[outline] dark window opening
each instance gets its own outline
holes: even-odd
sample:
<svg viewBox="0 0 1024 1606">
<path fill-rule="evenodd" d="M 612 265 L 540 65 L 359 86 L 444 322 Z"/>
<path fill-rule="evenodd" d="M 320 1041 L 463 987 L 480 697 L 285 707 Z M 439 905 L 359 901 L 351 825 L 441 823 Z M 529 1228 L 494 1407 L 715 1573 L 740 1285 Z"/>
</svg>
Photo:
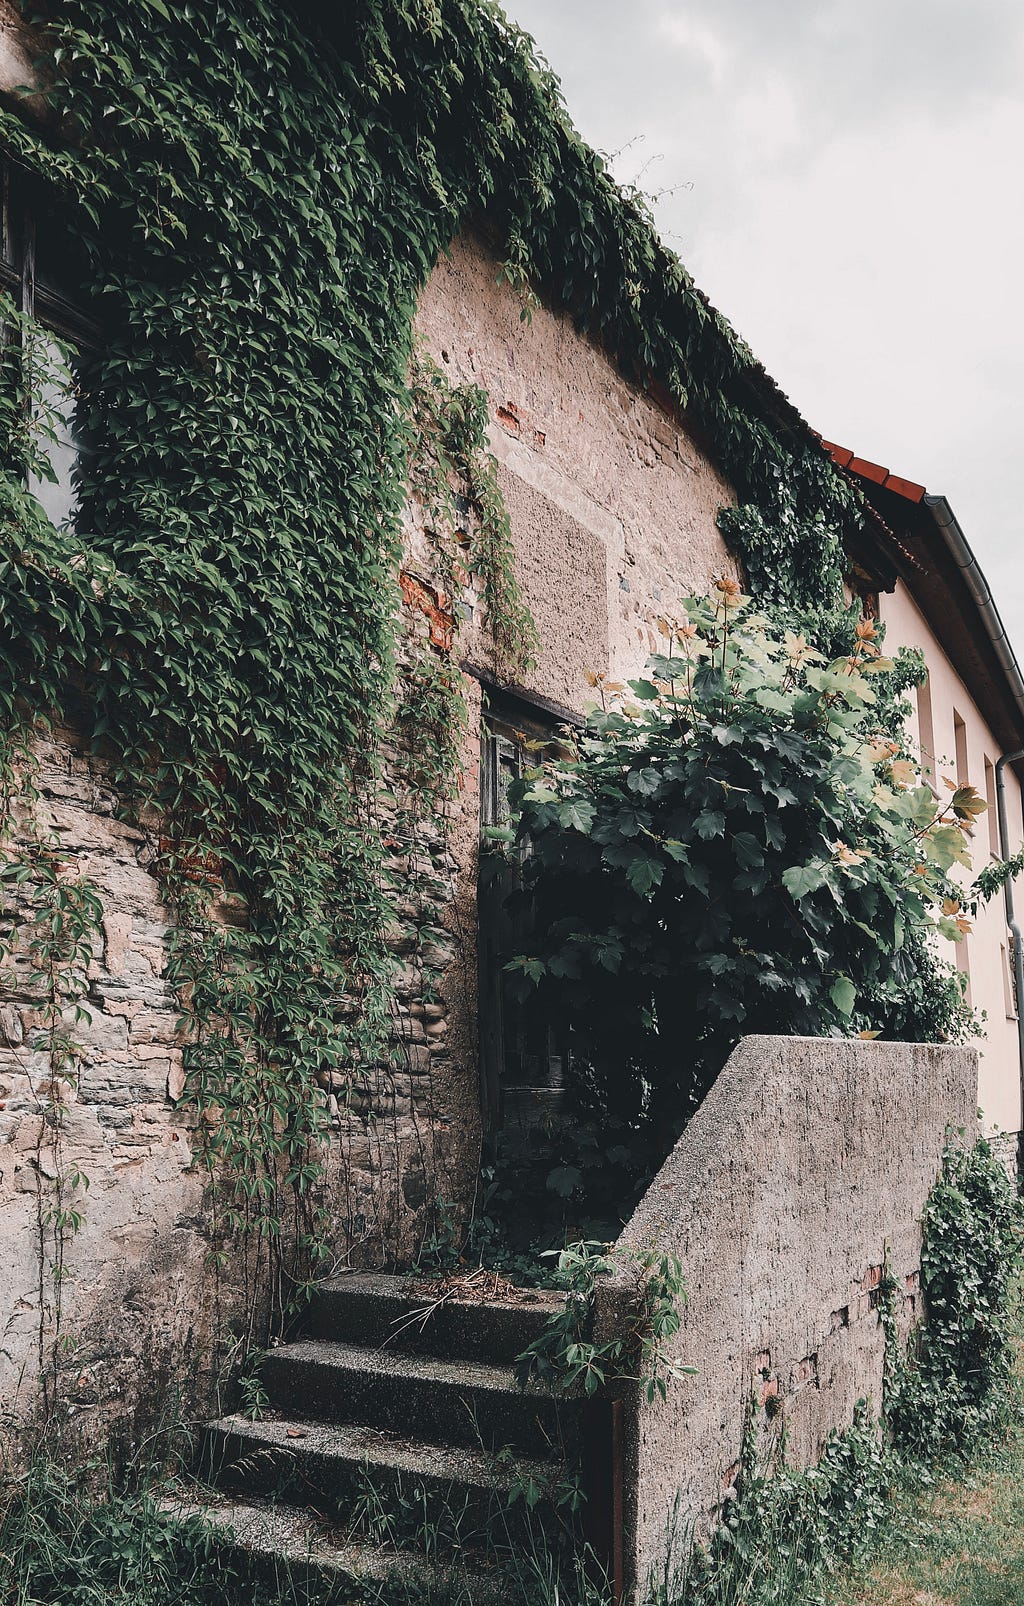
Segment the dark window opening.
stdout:
<svg viewBox="0 0 1024 1606">
<path fill-rule="evenodd" d="M 988 805 L 987 818 L 989 846 L 991 857 L 1000 858 L 999 825 L 994 766 L 989 758 L 984 756 L 985 797 Z"/>
<path fill-rule="evenodd" d="M 42 332 L 31 337 L 9 320 L 2 332 L 6 371 L 5 380 L 31 396 L 38 452 L 49 472 L 28 472 L 27 485 L 55 526 L 73 525 L 76 517 L 78 467 L 89 446 L 76 413 L 81 393 L 82 362 L 98 343 L 98 327 L 81 311 L 87 274 L 82 242 L 64 211 L 39 182 L 6 158 L 0 158 L 2 177 L 2 249 L 0 253 L 0 288 L 10 297 L 17 312 L 36 321 Z"/>
<path fill-rule="evenodd" d="M 482 1098 L 485 1130 L 491 1136 L 504 1126 L 556 1125 L 563 1110 L 571 1050 L 569 1024 L 538 992 L 523 993 L 504 966 L 513 955 L 529 951 L 535 927 L 535 911 L 521 884 L 525 849 L 513 845 L 501 851 L 489 850 L 485 834 L 479 887 L 480 1021 Z M 508 793 L 512 783 L 542 760 L 545 751 L 559 745 L 556 718 L 518 698 L 491 693 L 485 712 L 481 740 L 481 826 L 507 831 L 511 820 Z"/>
<path fill-rule="evenodd" d="M 969 765 L 966 723 L 954 708 L 953 712 L 954 744 L 957 784 L 959 788 L 969 786 Z"/>
<path fill-rule="evenodd" d="M 935 758 L 935 745 L 930 678 L 927 678 L 916 687 L 919 739 L 921 754 L 921 766 L 923 779 L 933 792 L 937 792 L 937 782 Z"/>
</svg>

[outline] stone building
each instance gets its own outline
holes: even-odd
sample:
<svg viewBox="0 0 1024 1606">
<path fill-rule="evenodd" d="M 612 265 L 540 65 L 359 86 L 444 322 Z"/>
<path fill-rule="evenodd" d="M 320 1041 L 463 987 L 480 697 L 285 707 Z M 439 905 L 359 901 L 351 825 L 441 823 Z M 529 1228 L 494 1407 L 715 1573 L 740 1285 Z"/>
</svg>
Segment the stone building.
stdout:
<svg viewBox="0 0 1024 1606">
<path fill-rule="evenodd" d="M 415 323 L 422 345 L 451 385 L 477 385 L 488 397 L 490 447 L 513 538 L 515 575 L 540 637 L 534 666 L 511 679 L 497 673 L 484 609 L 468 574 L 457 598 L 447 595 L 430 550 L 429 508 L 409 500 L 399 594 L 407 630 L 450 654 L 457 622 L 459 687 L 466 707 L 458 788 L 438 822 L 416 817 L 400 786 L 380 828 L 391 872 L 402 884 L 393 931 L 396 1062 L 354 1091 L 340 1069 L 320 1083 L 329 1115 L 331 1249 L 335 1266 L 408 1261 L 435 1225 L 438 1201 L 466 1210 L 474 1198 L 482 1139 L 509 1113 L 557 1096 L 564 1050 L 556 1023 L 515 1019 L 480 938 L 477 876 L 480 826 L 499 821 L 505 784 L 522 763 L 524 741 L 581 719 L 596 674 L 619 682 L 639 673 L 658 644 L 657 620 L 678 598 L 723 573 L 743 578 L 742 561 L 720 531 L 718 512 L 739 502 L 725 446 L 672 391 L 675 376 L 625 361 L 608 339 L 580 329 L 579 307 L 544 287 L 528 319 L 519 287 L 509 283 L 493 218 L 468 216 L 422 283 Z M 48 1358 L 59 1315 L 71 1345 L 59 1359 L 63 1396 L 87 1424 L 132 1411 L 156 1376 L 200 1397 L 208 1385 L 214 1333 L 240 1317 L 239 1259 L 212 1268 L 196 1114 L 183 1073 L 181 1004 L 168 973 L 169 913 L 159 872 L 164 821 L 126 817 L 107 753 L 90 743 L 70 707 L 36 733 L 36 821 L 95 884 L 102 908 L 89 964 L 75 1083 L 55 1089 L 26 972 L 5 978 L 0 1049 L 0 1256 L 8 1297 L 0 1318 L 0 1410 L 16 1415 L 31 1403 L 38 1357 Z M 852 589 L 871 596 L 894 642 L 924 646 L 931 676 L 920 705 L 922 748 L 940 776 L 949 764 L 993 799 L 998 761 L 1024 744 L 1020 672 L 952 549 L 939 535 L 943 506 L 823 444 L 706 308 L 709 343 L 739 365 L 735 386 L 756 425 L 865 490 L 861 531 L 848 553 Z M 77 231 L 73 209 L 23 181 L 14 152 L 6 157 L 3 284 L 45 327 L 74 342 L 94 339 L 99 309 L 77 303 L 65 283 Z M 991 906 L 965 952 L 974 1003 L 988 1013 L 981 1085 L 986 1122 L 1011 1136 L 1021 1129 L 1019 1056 L 1011 942 L 999 907 Z M 4 4 L 0 83 L 13 114 L 58 143 L 67 131 L 45 123 L 46 104 L 15 87 L 33 82 L 41 46 Z M 83 1219 L 63 1247 L 59 1297 L 41 1270 L 40 1204 L 58 1174 L 89 1177 L 88 1193 L 69 1184 Z M 39 489 L 53 521 L 73 519 L 72 467 L 81 446 L 70 418 L 53 444 L 54 481 Z M 1013 764 L 1004 767 L 1008 840 L 982 827 L 986 850 L 1003 857 L 1021 844 L 1021 790 Z M 226 890 L 217 914 L 224 928 L 245 923 L 246 913 Z M 46 1100 L 61 1104 L 60 1155 Z"/>
</svg>

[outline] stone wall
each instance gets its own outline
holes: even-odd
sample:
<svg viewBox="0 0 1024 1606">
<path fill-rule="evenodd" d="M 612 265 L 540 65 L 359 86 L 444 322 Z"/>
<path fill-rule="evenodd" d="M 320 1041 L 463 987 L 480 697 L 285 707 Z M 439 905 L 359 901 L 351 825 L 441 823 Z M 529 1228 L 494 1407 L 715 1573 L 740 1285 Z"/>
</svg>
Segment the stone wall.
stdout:
<svg viewBox="0 0 1024 1606">
<path fill-rule="evenodd" d="M 669 1346 L 674 1359 L 697 1368 L 695 1375 L 670 1385 L 667 1401 L 649 1404 L 634 1390 L 625 1401 L 625 1547 L 637 1580 L 663 1561 L 673 1520 L 680 1539 L 691 1525 L 705 1532 L 737 1476 L 745 1420 L 750 1403 L 762 1453 L 767 1454 L 785 1431 L 789 1463 L 804 1467 L 817 1459 L 829 1433 L 849 1425 L 858 1399 L 880 1407 L 884 1345 L 876 1304 L 886 1249 L 901 1296 L 904 1331 L 919 1317 L 920 1216 L 940 1166 L 947 1128 L 963 1143 L 977 1134 L 977 1055 L 974 1049 L 852 1041 L 750 1037 L 740 1043 L 619 1239 L 621 1250 L 640 1254 L 654 1246 L 679 1256 L 688 1288 L 681 1329 Z M 615 1328 L 635 1281 L 623 1272 L 598 1290 L 597 1333 Z"/>
<path fill-rule="evenodd" d="M 524 323 L 519 300 L 501 279 L 499 259 L 477 236 L 463 235 L 443 255 L 421 296 L 416 329 L 450 382 L 479 384 L 489 395 L 491 417 L 490 442 L 499 463 L 499 482 L 512 518 L 517 572 L 542 637 L 538 663 L 524 688 L 579 712 L 593 695 L 587 684 L 587 671 L 622 679 L 641 673 L 648 656 L 661 647 L 656 623 L 691 589 L 706 591 L 714 574 L 738 572 L 715 523 L 719 508 L 736 500 L 730 487 L 676 417 L 648 392 L 628 382 L 604 350 L 578 333 L 569 316 L 540 305 Z M 477 665 L 489 662 L 488 645 L 474 623 L 466 634 L 466 655 Z"/>
<path fill-rule="evenodd" d="M 205 1410 L 244 1310 L 246 1288 L 269 1291 L 267 1267 L 248 1260 L 253 1247 L 216 1239 L 202 1164 L 195 1164 L 195 1112 L 186 1099 L 178 1023 L 182 1010 L 167 980 L 169 920 L 155 872 L 160 831 L 125 823 L 102 762 L 84 751 L 73 730 L 59 729 L 36 741 L 34 831 L 59 841 L 69 880 L 88 879 L 98 894 L 103 913 L 93 938 L 82 1020 L 66 1022 L 77 1044 L 74 1062 L 57 1080 L 39 1038 L 40 992 L 21 940 L 0 978 L 0 1261 L 7 1279 L 0 1323 L 0 1424 L 27 1416 L 36 1400 L 40 1365 L 55 1368 L 58 1393 L 90 1435 L 175 1386 L 174 1411 Z M 437 1202 L 471 1198 L 479 1157 L 479 1106 L 471 1045 L 449 1039 L 447 993 L 456 992 L 465 1016 L 473 982 L 462 974 L 457 937 L 456 872 L 476 834 L 477 799 L 467 784 L 435 819 L 398 787 L 382 802 L 376 822 L 385 844 L 385 870 L 394 880 L 395 918 L 387 936 L 396 964 L 392 1060 L 354 1076 L 343 1067 L 324 1077 L 322 1090 L 334 1119 L 324 1186 L 333 1223 L 333 1264 L 386 1264 L 411 1259 L 437 1221 Z M 63 1205 L 80 1213 L 81 1227 L 64 1235 L 64 1269 L 57 1288 L 52 1221 L 58 1177 L 83 1179 L 64 1186 Z M 3 922 L 24 930 L 32 886 L 3 885 Z M 11 847 L 22 850 L 30 840 L 25 811 Z M 224 919 L 245 919 L 237 900 L 223 900 Z M 49 1110 L 54 1095 L 60 1111 L 59 1132 Z M 219 1269 L 212 1258 L 217 1248 L 229 1251 Z"/>
<path fill-rule="evenodd" d="M 205 1267 L 210 1246 L 202 1208 L 202 1178 L 192 1168 L 192 1130 L 176 1101 L 182 1093 L 181 1051 L 175 1037 L 179 1010 L 165 979 L 167 916 L 151 866 L 158 848 L 154 836 L 116 819 L 117 800 L 99 764 L 84 755 L 70 732 L 58 731 L 37 745 L 38 828 L 56 835 L 76 875 L 93 880 L 104 907 L 84 1000 L 90 1018 L 71 1027 L 79 1043 L 77 1088 L 68 1077 L 57 1090 L 62 1109 L 60 1146 L 44 1112 L 51 1091 L 49 1058 L 34 1050 L 39 994 L 24 959 L 4 971 L 0 1048 L 0 1260 L 6 1282 L 0 1346 L 0 1418 L 22 1414 L 33 1402 L 40 1352 L 49 1359 L 56 1334 L 57 1298 L 50 1233 L 39 1228 L 53 1206 L 55 1177 L 80 1172 L 89 1181 L 68 1193 L 82 1213 L 83 1227 L 68 1239 L 62 1295 L 64 1340 L 58 1356 L 64 1398 L 80 1413 L 129 1411 L 154 1374 L 177 1375 L 181 1382 L 211 1363 L 214 1314 L 222 1291 Z M 24 894 L 7 885 L 4 902 L 17 922 L 24 908 Z"/>
<path fill-rule="evenodd" d="M 202 1408 L 221 1358 L 213 1337 L 241 1318 L 244 1259 L 234 1251 L 216 1275 L 202 1168 L 193 1165 L 194 1118 L 184 1102 L 178 1005 L 166 981 L 168 921 L 156 875 L 157 833 L 123 823 L 102 762 L 84 752 L 74 732 L 62 729 L 39 743 L 40 826 L 57 831 L 76 872 L 95 881 L 104 908 L 86 999 L 90 1017 L 75 1029 L 82 1045 L 79 1085 L 65 1088 L 61 1170 L 90 1178 L 73 1199 L 83 1225 L 67 1242 L 59 1365 L 63 1395 L 89 1426 L 129 1414 L 150 1389 L 149 1371 L 179 1380 L 184 1408 Z M 730 490 L 674 418 L 648 394 L 626 383 L 612 362 L 564 316 L 540 307 L 528 325 L 486 246 L 466 238 L 441 260 L 422 296 L 418 329 L 451 380 L 480 383 L 488 393 L 501 486 L 511 516 L 516 569 L 542 636 L 539 662 L 520 689 L 579 712 L 589 698 L 588 672 L 637 673 L 658 643 L 656 621 L 685 590 L 732 566 L 714 521 Z M 486 619 L 471 581 L 457 607 L 464 623 L 454 651 L 466 665 L 461 761 L 450 801 L 434 816 L 404 777 L 398 746 L 390 753 L 393 786 L 366 828 L 380 833 L 395 897 L 395 1061 L 352 1079 L 344 1066 L 324 1077 L 323 1091 L 335 1121 L 327 1182 L 336 1263 L 407 1262 L 438 1222 L 438 1204 L 469 1207 L 477 1181 L 481 1128 L 477 1035 L 477 879 L 481 673 L 494 668 Z M 52 1268 L 40 1253 L 39 1220 L 51 1207 L 57 1159 L 44 1112 L 50 1078 L 45 1056 L 32 1052 L 32 991 L 23 975 L 0 979 L 0 1262 L 10 1274 L 0 1327 L 0 1417 L 27 1409 L 57 1326 Z M 402 613 L 420 652 L 444 652 L 453 599 L 438 598 L 422 510 L 409 506 Z M 20 82 L 25 53 L 0 1 L 0 40 L 7 79 Z"/>
</svg>

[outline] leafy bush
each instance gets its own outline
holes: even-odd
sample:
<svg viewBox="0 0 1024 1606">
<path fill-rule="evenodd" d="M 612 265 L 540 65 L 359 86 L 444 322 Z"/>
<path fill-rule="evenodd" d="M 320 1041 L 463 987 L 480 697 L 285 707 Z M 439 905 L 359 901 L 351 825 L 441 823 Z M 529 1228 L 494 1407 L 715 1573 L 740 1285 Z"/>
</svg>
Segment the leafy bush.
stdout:
<svg viewBox="0 0 1024 1606">
<path fill-rule="evenodd" d="M 947 872 L 969 862 L 966 839 L 983 804 L 971 787 L 955 787 L 939 802 L 890 733 L 896 700 L 875 695 L 893 673 L 870 620 L 852 622 L 850 651 L 830 662 L 803 636 L 756 613 L 733 581 L 722 579 L 708 598 L 687 600 L 684 620 L 664 625 L 669 645 L 628 688 L 595 678 L 603 696 L 570 757 L 553 758 L 515 784 L 520 837 L 529 843 L 523 896 L 534 899 L 538 947 L 508 964 L 524 985 L 551 989 L 574 1021 L 576 1074 L 591 1098 L 610 1113 L 665 1133 L 678 1129 L 740 1035 L 754 1032 L 963 1040 L 974 1024 L 955 970 L 936 956 L 933 934 L 957 939 L 968 926 Z"/>
<path fill-rule="evenodd" d="M 909 1361 L 895 1369 L 887 1420 L 893 1441 L 904 1455 L 926 1460 L 968 1452 L 981 1436 L 998 1424 L 1005 1412 L 1014 1373 L 1015 1289 L 1024 1261 L 1024 1207 L 1003 1165 L 985 1139 L 968 1152 L 950 1147 L 925 1209 L 921 1279 L 927 1317 Z"/>
<path fill-rule="evenodd" d="M 565 1291 L 565 1302 L 516 1360 L 517 1380 L 522 1388 L 533 1379 L 554 1388 L 594 1395 L 611 1379 L 630 1379 L 642 1383 L 649 1404 L 658 1395 L 666 1399 L 668 1384 L 685 1375 L 694 1375 L 694 1369 L 672 1360 L 665 1349 L 668 1341 L 679 1331 L 685 1288 L 680 1261 L 674 1256 L 655 1250 L 642 1254 L 622 1253 L 599 1243 L 578 1242 L 546 1254 L 558 1262 L 551 1284 Z M 623 1266 L 634 1276 L 635 1289 L 630 1320 L 616 1336 L 597 1343 L 589 1334 L 597 1277 Z"/>
</svg>

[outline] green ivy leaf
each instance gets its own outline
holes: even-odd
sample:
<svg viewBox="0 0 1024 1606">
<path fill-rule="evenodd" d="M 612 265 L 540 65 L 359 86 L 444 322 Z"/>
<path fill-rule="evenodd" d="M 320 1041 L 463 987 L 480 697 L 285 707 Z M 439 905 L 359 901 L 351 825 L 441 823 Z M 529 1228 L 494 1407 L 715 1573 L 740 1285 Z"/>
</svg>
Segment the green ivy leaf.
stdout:
<svg viewBox="0 0 1024 1606">
<path fill-rule="evenodd" d="M 595 813 L 594 807 L 588 800 L 581 798 L 573 798 L 563 803 L 558 812 L 559 822 L 564 828 L 587 834 L 594 823 Z"/>
<path fill-rule="evenodd" d="M 783 884 L 794 900 L 799 900 L 812 894 L 825 885 L 828 878 L 826 865 L 819 862 L 812 862 L 806 865 L 790 867 L 783 871 L 781 878 Z"/>
<path fill-rule="evenodd" d="M 719 810 L 705 810 L 697 815 L 695 822 L 695 828 L 699 837 L 706 841 L 725 835 L 725 815 Z"/>
<path fill-rule="evenodd" d="M 852 981 L 845 977 L 838 977 L 832 986 L 829 995 L 836 1008 L 843 1016 L 848 1018 L 852 1015 L 857 993 Z"/>
<path fill-rule="evenodd" d="M 583 1173 L 576 1166 L 558 1166 L 549 1171 L 545 1184 L 547 1189 L 566 1199 L 572 1196 L 583 1182 Z"/>
<path fill-rule="evenodd" d="M 648 855 L 641 854 L 633 857 L 626 870 L 626 877 L 630 887 L 636 893 L 645 896 L 661 883 L 664 873 L 664 867 L 659 861 Z"/>
</svg>

